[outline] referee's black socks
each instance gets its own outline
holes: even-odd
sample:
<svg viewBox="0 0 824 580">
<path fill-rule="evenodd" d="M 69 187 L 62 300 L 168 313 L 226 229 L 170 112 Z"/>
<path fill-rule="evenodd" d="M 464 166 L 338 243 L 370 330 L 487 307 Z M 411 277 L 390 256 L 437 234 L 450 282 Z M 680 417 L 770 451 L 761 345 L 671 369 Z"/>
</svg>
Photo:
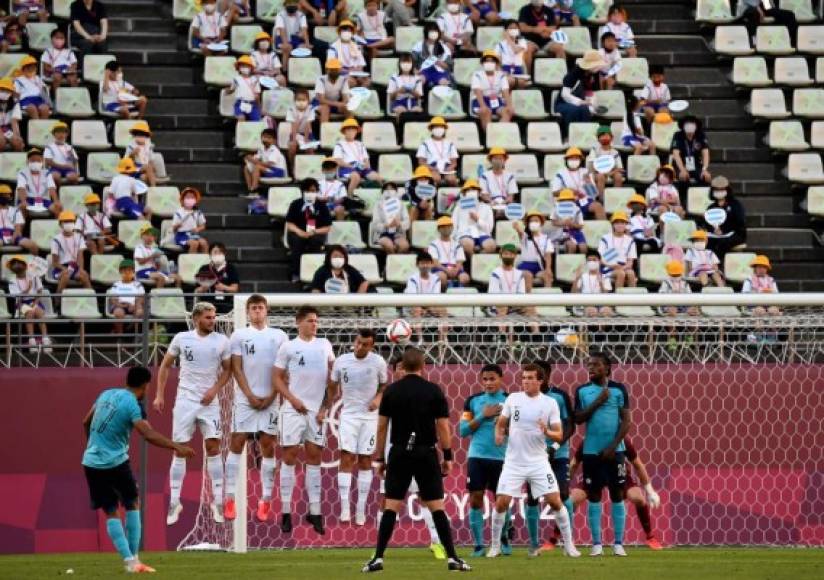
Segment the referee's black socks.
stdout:
<svg viewBox="0 0 824 580">
<path fill-rule="evenodd" d="M 442 509 L 431 512 L 433 521 L 437 531 L 440 540 L 448 557 L 452 559 L 458 559 L 454 546 L 453 541 L 450 524 L 444 510 Z"/>
<path fill-rule="evenodd" d="M 387 546 L 392 536 L 397 518 L 397 512 L 390 509 L 385 509 L 382 514 L 378 532 L 378 539 L 375 554 L 375 558 L 383 558 Z"/>
</svg>

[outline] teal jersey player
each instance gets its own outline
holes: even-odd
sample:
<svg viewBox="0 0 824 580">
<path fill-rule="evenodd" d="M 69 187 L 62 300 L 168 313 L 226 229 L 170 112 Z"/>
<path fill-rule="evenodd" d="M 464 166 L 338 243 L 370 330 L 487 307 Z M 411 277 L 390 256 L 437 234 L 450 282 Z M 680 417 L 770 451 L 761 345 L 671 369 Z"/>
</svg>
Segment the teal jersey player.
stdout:
<svg viewBox="0 0 824 580">
<path fill-rule="evenodd" d="M 545 395 L 554 399 L 558 405 L 560 412 L 562 423 L 566 426 L 573 411 L 570 399 L 566 392 L 559 388 L 552 386 Z M 554 452 L 553 459 L 569 459 L 569 437 Z"/>
<path fill-rule="evenodd" d="M 495 444 L 495 422 L 497 418 L 497 414 L 488 417 L 484 417 L 484 409 L 488 406 L 503 405 L 507 395 L 506 391 L 500 390 L 493 393 L 481 392 L 472 395 L 466 400 L 459 428 L 461 437 L 471 437 L 468 453 L 468 457 L 504 461 L 506 445 L 499 446 Z M 478 426 L 473 432 L 470 423 L 477 420 Z"/>
<path fill-rule="evenodd" d="M 629 409 L 629 399 L 626 388 L 623 384 L 609 380 L 607 384 L 608 390 L 608 398 L 594 410 L 586 422 L 586 428 L 583 451 L 585 455 L 597 455 L 612 444 L 616 437 L 621 425 L 621 409 Z M 576 410 L 580 411 L 592 405 L 601 395 L 604 389 L 602 385 L 592 382 L 579 386 L 576 392 Z M 625 448 L 623 438 L 613 449 L 617 452 L 623 452 Z"/>
<path fill-rule="evenodd" d="M 119 388 L 111 388 L 102 392 L 94 404 L 95 410 L 90 428 L 90 433 L 87 447 L 83 455 L 82 465 L 99 469 L 113 468 L 128 460 L 129 441 L 132 429 L 135 423 L 145 418 L 145 413 L 141 408 L 134 393 L 127 389 Z"/>
</svg>

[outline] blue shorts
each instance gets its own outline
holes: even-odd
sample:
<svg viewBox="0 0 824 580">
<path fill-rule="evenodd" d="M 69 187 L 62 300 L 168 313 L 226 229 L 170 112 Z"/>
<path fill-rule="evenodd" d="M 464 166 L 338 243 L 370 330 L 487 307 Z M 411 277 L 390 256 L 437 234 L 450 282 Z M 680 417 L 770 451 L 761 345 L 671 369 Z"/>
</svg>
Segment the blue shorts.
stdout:
<svg viewBox="0 0 824 580">
<path fill-rule="evenodd" d="M 668 103 L 644 103 L 643 108 L 650 108 L 654 111 L 657 112 L 662 109 L 668 107 Z"/>
<path fill-rule="evenodd" d="M 362 178 L 366 179 L 368 175 L 373 171 L 367 168 L 361 169 L 356 169 L 349 167 L 340 167 L 338 171 L 338 175 L 341 180 L 348 180 L 349 176 L 354 172 L 359 174 Z"/>
<path fill-rule="evenodd" d="M 579 229 L 571 229 L 565 232 L 571 240 L 578 244 L 582 244 L 586 243 L 585 234 L 584 236 L 583 230 Z"/>
<path fill-rule="evenodd" d="M 634 135 L 627 135 L 622 137 L 622 142 L 623 146 L 628 147 L 634 147 L 635 145 L 639 145 L 647 143 L 650 140 L 646 137 Z"/>
<path fill-rule="evenodd" d="M 525 68 L 520 65 L 502 65 L 502 70 L 509 74 L 515 74 L 520 75 L 525 74 Z"/>
<path fill-rule="evenodd" d="M 484 2 L 473 5 L 473 6 L 480 14 L 481 18 L 485 18 L 489 13 L 493 11 L 491 5 L 485 2 Z M 463 11 L 467 14 L 471 14 L 471 9 L 467 8 Z"/>
<path fill-rule="evenodd" d="M 142 218 L 144 214 L 144 206 L 136 202 L 130 197 L 123 197 L 117 199 L 115 203 L 115 208 L 121 213 L 128 217 L 136 219 Z"/>
<path fill-rule="evenodd" d="M 300 45 L 304 43 L 304 39 L 298 35 L 290 35 L 289 41 L 288 43 L 292 49 L 299 47 Z M 278 48 L 283 44 L 280 36 L 275 37 L 275 46 Z"/>
<path fill-rule="evenodd" d="M 467 463 L 467 491 L 472 492 L 489 490 L 495 493 L 497 489 L 498 483 L 504 462 L 501 460 L 482 458 L 469 457 Z"/>
<path fill-rule="evenodd" d="M 560 23 L 565 24 L 572 24 L 573 20 L 574 12 L 570 10 L 571 11 L 563 10 L 557 10 L 553 10 L 555 15 L 556 19 L 558 19 Z"/>
<path fill-rule="evenodd" d="M 427 85 L 439 85 L 443 79 L 451 80 L 451 74 L 447 71 L 442 71 L 435 66 L 431 66 L 422 70 L 421 73 L 423 75 Z"/>
<path fill-rule="evenodd" d="M 69 169 L 53 167 L 49 169 L 50 173 L 55 173 L 61 177 L 64 178 L 71 174 L 77 174 L 78 172 L 74 169 Z"/>
<path fill-rule="evenodd" d="M 60 267 L 52 268 L 52 278 L 56 280 L 62 275 L 64 268 L 68 270 L 70 280 L 75 280 L 79 271 L 79 268 L 77 268 L 77 264 L 69 263 L 71 264 L 64 264 Z"/>
<path fill-rule="evenodd" d="M 403 107 L 407 109 L 412 109 L 416 107 L 421 107 L 421 103 L 419 99 L 415 98 L 407 97 L 402 98 L 393 100 L 391 106 L 391 111 L 399 107 Z"/>
<path fill-rule="evenodd" d="M 501 109 L 505 107 L 506 103 L 503 98 L 497 98 L 499 107 L 493 108 L 490 104 L 492 98 L 485 96 L 483 98 L 486 105 L 493 113 L 497 113 Z M 479 104 L 477 100 L 473 98 L 470 103 L 472 112 L 476 114 L 479 112 Z"/>
<path fill-rule="evenodd" d="M 261 120 L 261 112 L 260 107 L 256 101 L 249 101 L 237 100 L 234 105 L 234 115 L 237 117 L 243 116 L 248 121 L 257 121 Z M 251 111 L 247 113 L 241 112 L 240 107 L 242 103 L 247 103 L 251 105 Z"/>
<path fill-rule="evenodd" d="M 533 276 L 537 276 L 537 275 L 544 270 L 539 262 L 529 261 L 522 261 L 516 266 L 519 270 L 531 272 Z"/>
<path fill-rule="evenodd" d="M 472 239 L 476 248 L 480 247 L 485 241 L 491 239 L 491 236 L 487 235 L 482 235 L 477 237 L 467 236 L 461 236 L 460 239 L 461 240 L 468 238 Z"/>
<path fill-rule="evenodd" d="M 174 237 L 175 243 L 180 246 L 185 247 L 188 241 L 193 240 L 200 239 L 200 235 L 189 232 L 177 232 Z"/>
<path fill-rule="evenodd" d="M 385 39 L 365 39 L 367 47 L 377 43 Z"/>
<path fill-rule="evenodd" d="M 329 105 L 330 114 L 339 114 L 343 115 L 348 112 L 342 107 Z M 313 109 L 317 109 L 321 104 L 318 98 L 314 98 L 310 103 L 310 105 Z"/>
<path fill-rule="evenodd" d="M 31 105 L 35 106 L 39 106 L 45 103 L 44 99 L 40 95 L 34 96 L 26 97 L 20 100 L 19 104 L 21 108 L 25 108 Z"/>
<path fill-rule="evenodd" d="M 50 198 L 42 198 L 41 203 L 45 208 L 49 208 L 53 203 Z M 32 197 L 27 197 L 26 200 L 27 207 L 30 208 L 35 205 L 36 199 Z"/>
<path fill-rule="evenodd" d="M 280 168 L 269 168 L 261 173 L 261 177 L 266 178 L 281 178 L 287 176 L 284 170 Z"/>
<path fill-rule="evenodd" d="M 104 108 L 107 112 L 119 112 L 122 107 L 124 106 L 131 112 L 137 111 L 137 106 L 132 103 L 123 103 L 116 101 L 117 102 L 112 102 L 105 105 Z"/>
<path fill-rule="evenodd" d="M 165 275 L 156 268 L 152 267 L 150 268 L 146 268 L 136 271 L 136 278 L 142 280 L 146 280 L 150 279 L 150 275 L 154 273 L 161 273 L 165 278 Z"/>
</svg>

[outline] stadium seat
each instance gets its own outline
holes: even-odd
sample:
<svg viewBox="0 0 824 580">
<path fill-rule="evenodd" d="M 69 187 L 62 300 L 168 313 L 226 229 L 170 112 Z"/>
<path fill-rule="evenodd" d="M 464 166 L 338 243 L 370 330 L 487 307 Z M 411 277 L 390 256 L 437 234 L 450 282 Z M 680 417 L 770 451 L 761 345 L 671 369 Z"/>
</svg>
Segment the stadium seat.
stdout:
<svg viewBox="0 0 824 580">
<path fill-rule="evenodd" d="M 203 78 L 206 83 L 213 86 L 227 87 L 232 84 L 232 80 L 236 73 L 235 68 L 236 57 L 228 56 L 209 56 L 205 58 Z"/>
<path fill-rule="evenodd" d="M 807 193 L 807 211 L 812 215 L 819 217 L 824 217 L 824 186 L 813 186 L 808 188 Z"/>
<path fill-rule="evenodd" d="M 140 229 L 145 225 L 151 223 L 145 220 L 124 220 L 119 221 L 117 225 L 118 228 L 117 233 L 118 238 L 125 248 L 131 252 L 141 240 L 140 239 Z"/>
<path fill-rule="evenodd" d="M 438 213 L 451 215 L 453 209 L 456 201 L 459 195 L 460 188 L 456 187 L 441 187 L 438 189 L 437 202 L 436 200 Z"/>
<path fill-rule="evenodd" d="M 441 116 L 448 120 L 462 119 L 466 117 L 461 98 L 460 92 L 453 90 L 447 98 L 440 98 L 431 91 L 429 92 L 427 104 L 427 112 L 430 117 L 437 116 Z"/>
<path fill-rule="evenodd" d="M 645 305 L 637 305 L 633 306 L 617 306 L 615 310 L 619 316 L 628 317 L 650 317 L 656 315 L 656 311 L 649 306 Z M 647 288 L 641 287 L 623 287 L 615 289 L 617 294 L 629 294 L 644 295 L 648 293 Z"/>
<path fill-rule="evenodd" d="M 449 123 L 446 138 L 454 142 L 459 154 L 482 151 L 484 149 L 480 141 L 479 130 L 477 124 L 473 121 L 458 121 Z M 425 138 L 428 137 L 428 131 L 426 131 Z"/>
<path fill-rule="evenodd" d="M 428 122 L 422 122 L 408 121 L 403 124 L 403 149 L 415 153 L 423 141 L 429 137 L 429 132 L 427 128 Z M 454 140 L 454 135 L 447 134 L 449 139 Z M 454 123 L 449 127 L 448 132 L 453 129 Z"/>
<path fill-rule="evenodd" d="M 261 147 L 261 132 L 268 127 L 266 121 L 247 121 L 241 122 L 235 124 L 235 148 L 244 151 L 255 151 Z"/>
<path fill-rule="evenodd" d="M 92 188 L 87 185 L 64 185 L 60 187 L 58 196 L 62 205 L 64 210 L 72 211 L 77 214 L 85 210 L 84 199 L 87 194 L 92 193 Z"/>
<path fill-rule="evenodd" d="M 768 135 L 765 140 L 771 149 L 781 151 L 802 151 L 808 149 L 809 145 L 805 140 L 803 127 L 800 121 L 790 120 L 792 121 L 771 121 Z"/>
<path fill-rule="evenodd" d="M 83 59 L 83 67 L 82 72 L 84 82 L 98 86 L 103 79 L 103 73 L 106 63 L 116 60 L 115 55 L 109 54 L 103 54 L 99 55 L 91 54 L 86 54 Z"/>
<path fill-rule="evenodd" d="M 364 242 L 359 223 L 354 221 L 333 221 L 331 228 L 327 236 L 327 244 L 335 244 L 359 249 L 363 249 L 367 246 Z"/>
<path fill-rule="evenodd" d="M 802 57 L 782 57 L 775 59 L 774 78 L 776 84 L 792 86 L 806 86 L 813 84 L 813 79 L 810 77 L 808 65 L 806 59 Z"/>
<path fill-rule="evenodd" d="M 747 108 L 752 116 L 770 119 L 782 119 L 790 116 L 791 114 L 787 109 L 784 94 L 781 89 L 763 88 L 751 90 L 750 102 Z"/>
<path fill-rule="evenodd" d="M 5 53 L 0 55 L 0 77 L 11 77 L 19 67 L 19 62 L 26 54 L 14 53 Z"/>
<path fill-rule="evenodd" d="M 372 254 L 351 254 L 349 257 L 349 264 L 359 270 L 366 280 L 371 284 L 381 283 L 383 280 L 380 275 L 376 256 Z"/>
<path fill-rule="evenodd" d="M 300 271 L 300 281 L 305 284 L 309 284 L 312 282 L 314 275 L 317 270 L 324 262 L 325 254 L 304 254 L 301 256 Z"/>
<path fill-rule="evenodd" d="M 784 0 L 780 5 L 782 9 L 792 11 L 796 18 L 797 22 L 802 23 L 808 23 L 816 21 L 816 15 L 814 11 L 810 0 Z"/>
<path fill-rule="evenodd" d="M 51 15 L 59 19 L 66 20 L 70 19 L 70 6 L 73 0 L 52 0 L 52 6 Z"/>
<path fill-rule="evenodd" d="M 52 31 L 58 28 L 57 23 L 51 22 L 28 22 L 25 27 L 29 50 L 41 52 L 52 46 L 50 36 Z"/>
<path fill-rule="evenodd" d="M 396 57 L 377 57 L 371 60 L 371 77 L 372 83 L 381 86 L 386 86 L 392 76 L 398 72 L 398 65 L 399 59 Z"/>
<path fill-rule="evenodd" d="M 514 222 L 507 220 L 498 220 L 495 224 L 495 238 L 496 244 L 500 247 L 506 244 L 512 244 L 520 246 L 520 236 L 514 228 Z"/>
<path fill-rule="evenodd" d="M 703 215 L 710 204 L 710 187 L 694 186 L 693 187 L 689 187 L 687 197 L 687 210 L 690 215 L 703 216 Z"/>
<path fill-rule="evenodd" d="M 104 122 L 100 120 L 74 120 L 71 125 L 71 141 L 72 145 L 79 149 L 90 151 L 99 151 L 109 149 L 111 145 L 108 140 L 107 130 Z"/>
<path fill-rule="evenodd" d="M 797 116 L 809 118 L 824 118 L 824 88 L 807 88 L 803 89 L 795 89 L 793 93 L 793 113 Z"/>
<path fill-rule="evenodd" d="M 583 254 L 559 254 L 555 256 L 555 279 L 560 282 L 571 284 L 576 278 L 578 270 L 583 268 L 587 257 Z"/>
<path fill-rule="evenodd" d="M 489 50 L 493 50 L 496 44 L 502 40 L 504 35 L 504 30 L 502 26 L 481 26 L 476 28 L 476 48 L 480 51 Z"/>
<path fill-rule="evenodd" d="M 382 109 L 378 92 L 374 90 L 370 90 L 369 97 L 360 104 L 354 112 L 354 116 L 361 120 L 366 119 L 381 119 L 385 117 L 384 111 Z"/>
<path fill-rule="evenodd" d="M 817 184 L 824 183 L 824 170 L 821 157 L 818 153 L 791 153 L 788 158 L 788 164 L 787 175 L 789 180 L 794 183 L 811 184 Z"/>
<path fill-rule="evenodd" d="M 395 125 L 390 122 L 367 122 L 363 124 L 362 140 L 368 150 L 378 152 L 392 152 L 400 150 L 395 130 Z"/>
<path fill-rule="evenodd" d="M 178 273 L 185 284 L 196 285 L 196 280 L 195 276 L 202 266 L 209 264 L 210 260 L 209 254 L 203 253 L 195 254 L 183 253 L 178 256 L 177 261 Z"/>
<path fill-rule="evenodd" d="M 543 182 L 537 160 L 536 156 L 531 153 L 523 153 L 519 154 L 510 155 L 506 168 L 514 174 L 519 186 L 530 185 L 536 185 Z"/>
<path fill-rule="evenodd" d="M 724 275 L 725 279 L 729 282 L 741 283 L 752 275 L 752 269 L 750 265 L 756 254 L 749 252 L 730 252 L 725 255 L 723 267 Z"/>
<path fill-rule="evenodd" d="M 654 284 L 659 284 L 665 280 L 668 276 L 666 270 L 666 263 L 670 261 L 670 257 L 664 254 L 643 254 L 639 256 L 640 268 L 640 279 L 644 282 Z"/>
<path fill-rule="evenodd" d="M 56 121 L 52 119 L 29 119 L 26 123 L 26 143 L 31 147 L 36 147 L 43 149 L 53 141 L 51 130 Z"/>
<path fill-rule="evenodd" d="M 171 320 L 185 320 L 188 314 L 185 301 L 182 290 L 178 288 L 155 288 L 150 290 L 150 311 L 153 318 Z"/>
<path fill-rule="evenodd" d="M 117 167 L 120 157 L 117 153 L 103 153 L 98 152 L 94 153 L 90 153 L 87 158 L 87 165 L 86 178 L 91 181 L 97 183 L 103 183 L 108 185 L 117 173 Z"/>
<path fill-rule="evenodd" d="M 368 218 L 372 217 L 374 209 L 381 196 L 381 189 L 373 188 L 368 189 L 364 188 L 359 188 L 355 190 L 355 195 L 363 201 L 366 207 L 362 211 L 363 215 Z"/>
<path fill-rule="evenodd" d="M 566 318 L 571 316 L 569 310 L 563 306 L 536 306 L 536 312 L 539 317 L 546 318 Z M 559 288 L 552 287 L 548 288 L 542 287 L 534 287 L 532 291 L 533 294 L 561 294 L 564 292 Z"/>
<path fill-rule="evenodd" d="M 173 16 L 174 20 L 186 22 L 191 22 L 199 10 L 200 3 L 193 0 L 173 0 Z M 259 4 L 264 0 L 259 0 L 258 4 Z"/>
<path fill-rule="evenodd" d="M 617 211 L 626 211 L 629 198 L 636 193 L 636 189 L 629 187 L 606 187 L 604 193 L 604 204 L 605 210 L 609 215 Z"/>
<path fill-rule="evenodd" d="M 631 88 L 641 88 L 645 85 L 649 78 L 649 66 L 646 58 L 635 58 L 630 57 L 622 59 L 623 65 L 617 74 L 616 80 L 620 85 Z"/>
<path fill-rule="evenodd" d="M 0 181 L 14 182 L 16 183 L 18 172 L 26 166 L 26 153 L 19 152 L 2 152 L 0 155 Z"/>
<path fill-rule="evenodd" d="M 522 141 L 519 127 L 517 123 L 513 122 L 498 122 L 487 125 L 486 136 L 486 148 L 490 149 L 493 147 L 502 147 L 508 152 L 523 151 L 525 147 Z"/>
<path fill-rule="evenodd" d="M 453 65 L 453 77 L 458 86 L 468 88 L 470 87 L 473 73 L 481 68 L 480 61 L 478 58 L 455 58 Z"/>
<path fill-rule="evenodd" d="M 588 50 L 593 49 L 589 28 L 585 26 L 575 27 L 566 26 L 562 28 L 568 38 L 567 44 L 564 46 L 567 55 L 577 57 L 582 56 Z"/>
<path fill-rule="evenodd" d="M 9 311 L 8 306 L 8 302 L 6 293 L 2 290 L 0 290 L 0 320 L 8 320 L 12 318 L 13 314 Z"/>
<path fill-rule="evenodd" d="M 824 57 L 820 57 L 816 59 L 816 83 L 820 84 L 824 84 Z"/>
<path fill-rule="evenodd" d="M 310 177 L 315 178 L 321 174 L 321 168 L 322 160 L 326 157 L 323 155 L 296 155 L 295 160 L 295 172 L 294 179 L 297 181 Z"/>
<path fill-rule="evenodd" d="M 262 95 L 262 109 L 264 113 L 278 119 L 284 119 L 288 110 L 294 105 L 294 93 L 290 89 L 281 87 L 274 89 L 264 91 Z"/>
<path fill-rule="evenodd" d="M 810 142 L 813 148 L 820 149 L 824 149 L 824 121 L 813 121 L 811 125 L 811 133 Z"/>
<path fill-rule="evenodd" d="M 122 256 L 114 254 L 96 254 L 91 256 L 90 261 L 90 275 L 93 283 L 102 285 L 109 286 L 121 280 L 119 269 L 119 265 L 123 258 Z"/>
<path fill-rule="evenodd" d="M 540 90 L 531 89 L 527 90 L 517 90 L 511 91 L 514 111 L 515 116 L 522 119 L 531 120 L 539 120 L 546 119 L 548 114 L 546 110 L 543 97 L 543 93 Z"/>
<path fill-rule="evenodd" d="M 567 74 L 567 65 L 565 59 L 549 58 L 537 58 L 534 62 L 534 81 L 536 84 L 550 87 L 558 87 L 562 86 L 564 76 Z"/>
<path fill-rule="evenodd" d="M 114 146 L 119 149 L 124 149 L 128 146 L 132 139 L 132 137 L 129 132 L 135 123 L 140 121 L 133 119 L 118 119 L 114 124 Z"/>
<path fill-rule="evenodd" d="M 756 49 L 758 53 L 763 54 L 774 55 L 772 56 L 791 54 L 795 51 L 791 44 L 788 30 L 786 26 L 758 26 L 756 33 Z"/>
<path fill-rule="evenodd" d="M 415 254 L 391 254 L 386 257 L 386 282 L 392 284 L 405 285 L 409 277 L 417 273 L 416 258 Z"/>
<path fill-rule="evenodd" d="M 331 151 L 335 145 L 341 138 L 340 128 L 342 123 L 341 121 L 329 121 L 322 124 L 320 128 L 320 138 L 321 148 Z"/>
<path fill-rule="evenodd" d="M 762 56 L 743 56 L 734 58 L 733 67 L 732 80 L 735 85 L 754 88 L 772 86 L 773 82 L 770 78 L 767 66 L 766 59 Z"/>
<path fill-rule="evenodd" d="M 39 219 L 30 221 L 30 232 L 29 237 L 40 249 L 47 250 L 51 247 L 51 242 L 54 237 L 60 233 L 60 226 L 57 220 L 53 219 Z"/>
<path fill-rule="evenodd" d="M 56 92 L 55 103 L 55 111 L 60 115 L 72 118 L 81 118 L 94 116 L 95 112 L 91 103 L 91 97 L 88 89 L 84 87 L 59 87 Z"/>
<path fill-rule="evenodd" d="M 587 151 L 597 145 L 596 132 L 599 126 L 598 122 L 573 122 L 569 124 L 568 137 L 568 147 L 576 147 L 584 151 Z"/>
<path fill-rule="evenodd" d="M 563 154 L 549 154 L 544 156 L 544 174 L 546 177 L 547 182 L 551 182 L 552 178 L 562 169 L 563 169 L 565 164 Z"/>
<path fill-rule="evenodd" d="M 397 54 L 406 52 L 410 52 L 415 44 L 423 39 L 423 26 L 404 26 L 402 27 L 398 27 L 395 31 L 395 50 Z"/>
<path fill-rule="evenodd" d="M 283 0 L 257 0 L 254 4 L 256 8 L 256 15 L 257 19 L 263 21 L 271 23 L 274 22 L 277 14 L 283 8 Z M 185 0 L 175 0 L 178 1 L 187 1 Z"/>
<path fill-rule="evenodd" d="M 380 318 L 393 319 L 399 315 L 399 308 L 392 306 L 377 307 L 377 316 Z M 394 294 L 394 290 L 392 288 L 383 286 L 376 286 L 375 289 L 376 293 L 381 294 Z"/>
<path fill-rule="evenodd" d="M 77 321 L 103 318 L 99 309 L 97 300 L 93 289 L 79 288 L 68 288 L 63 290 L 61 297 L 61 313 L 63 317 Z"/>
<path fill-rule="evenodd" d="M 734 318 L 742 316 L 740 310 L 735 306 L 701 306 L 701 311 L 704 316 L 715 318 Z M 702 294 L 733 294 L 734 292 L 733 288 L 729 287 L 719 287 L 707 286 L 702 289 Z"/>
<path fill-rule="evenodd" d="M 540 122 L 534 121 L 527 124 L 527 147 L 531 150 L 535 150 L 543 152 L 557 152 L 565 150 L 559 124 L 554 122 Z"/>
<path fill-rule="evenodd" d="M 750 44 L 750 37 L 745 26 L 719 26 L 715 28 L 715 33 L 714 40 L 711 45 L 713 50 L 720 54 L 730 56 L 740 56 L 753 54 L 754 50 Z"/>
<path fill-rule="evenodd" d="M 688 220 L 670 222 L 664 227 L 663 240 L 665 244 L 674 244 L 686 248 L 690 246 L 690 235 L 697 229 L 694 221 Z"/>
<path fill-rule="evenodd" d="M 695 20 L 700 23 L 719 24 L 726 24 L 733 21 L 734 17 L 732 13 L 729 0 L 697 0 Z"/>
<path fill-rule="evenodd" d="M 416 220 L 411 223 L 410 242 L 412 247 L 421 250 L 426 250 L 431 242 L 438 238 L 438 233 L 435 220 Z"/>
<path fill-rule="evenodd" d="M 600 117 L 612 120 L 622 120 L 626 112 L 626 100 L 622 91 L 618 90 L 601 90 L 595 92 L 595 104 L 599 107 L 606 107 L 607 111 L 600 114 Z"/>
<path fill-rule="evenodd" d="M 629 180 L 646 184 L 651 183 L 655 178 L 655 173 L 660 165 L 660 161 L 658 157 L 653 155 L 629 155 L 627 162 L 627 175 Z"/>
<path fill-rule="evenodd" d="M 551 192 L 549 188 L 539 187 L 526 187 L 521 189 L 521 203 L 526 211 L 538 211 L 542 214 L 547 217 L 552 213 L 554 206 L 554 200 Z"/>
<path fill-rule="evenodd" d="M 249 54 L 253 49 L 253 45 L 255 36 L 264 30 L 260 25 L 233 25 L 230 29 L 230 45 L 232 53 L 241 54 Z"/>
<path fill-rule="evenodd" d="M 813 26 L 799 26 L 798 31 L 797 45 L 799 52 L 816 55 L 820 55 L 824 54 L 824 26 L 819 25 Z"/>
<path fill-rule="evenodd" d="M 472 306 L 454 306 L 448 308 L 447 311 L 448 316 L 453 317 L 468 318 L 481 315 L 481 310 L 477 309 Z M 445 290 L 447 294 L 479 294 L 478 289 L 473 287 L 449 287 Z"/>
<path fill-rule="evenodd" d="M 672 139 L 675 133 L 680 129 L 676 122 L 663 123 L 653 122 L 651 129 L 651 137 L 657 149 L 666 151 L 670 150 Z"/>
<path fill-rule="evenodd" d="M 480 284 L 484 286 L 488 285 L 489 278 L 494 269 L 501 265 L 500 255 L 496 254 L 481 254 L 477 253 L 472 256 L 471 263 L 471 280 L 476 283 Z"/>
<path fill-rule="evenodd" d="M 164 218 L 170 218 L 180 206 L 180 195 L 179 188 L 175 186 L 158 186 L 154 187 L 149 187 L 147 192 L 146 203 L 151 210 L 153 215 Z"/>
<path fill-rule="evenodd" d="M 383 154 L 379 156 L 378 165 L 378 172 L 384 181 L 399 184 L 403 184 L 411 178 L 413 171 L 411 159 L 408 154 Z"/>
<path fill-rule="evenodd" d="M 587 245 L 590 249 L 597 249 L 602 237 L 611 231 L 611 226 L 609 220 L 585 220 L 584 222 L 582 231 L 585 237 Z"/>
<path fill-rule="evenodd" d="M 277 186 L 268 188 L 268 196 L 267 211 L 270 216 L 281 218 L 285 218 L 290 204 L 293 200 L 301 197 L 301 193 L 299 188 L 295 186 Z"/>
</svg>

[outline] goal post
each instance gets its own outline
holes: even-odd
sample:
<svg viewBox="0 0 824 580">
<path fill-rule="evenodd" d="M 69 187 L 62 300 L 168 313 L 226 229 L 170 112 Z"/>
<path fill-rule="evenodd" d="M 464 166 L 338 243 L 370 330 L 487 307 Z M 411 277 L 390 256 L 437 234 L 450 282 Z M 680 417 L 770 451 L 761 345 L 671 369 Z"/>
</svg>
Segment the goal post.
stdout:
<svg viewBox="0 0 824 580">
<path fill-rule="evenodd" d="M 504 368 L 506 389 L 518 389 L 518 367 L 528 362 L 548 361 L 554 364 L 551 380 L 574 398 L 574 389 L 588 380 L 584 364 L 589 350 L 605 351 L 615 364 L 614 377 L 629 387 L 633 424 L 631 435 L 664 503 L 652 516 L 659 538 L 670 544 L 824 545 L 824 523 L 818 523 L 824 499 L 824 458 L 819 451 L 824 427 L 824 293 L 778 294 L 699 293 L 686 295 L 622 293 L 603 295 L 536 293 L 525 295 L 502 295 L 450 293 L 437 295 L 383 294 L 264 294 L 270 306 L 270 324 L 296 336 L 294 312 L 305 303 L 321 310 L 319 334 L 331 340 L 336 356 L 349 351 L 358 328 L 367 327 L 378 331 L 377 352 L 388 359 L 399 355 L 405 347 L 388 342 L 383 331 L 391 320 L 405 317 L 414 329 L 412 344 L 420 345 L 427 358 L 427 378 L 439 383 L 447 396 L 455 429 L 456 471 L 445 481 L 447 513 L 455 526 L 457 543 L 470 544 L 465 473 L 467 440 L 459 438 L 457 426 L 465 398 L 480 390 L 479 371 L 483 364 L 498 363 Z M 328 446 L 323 455 L 323 510 L 328 534 L 319 538 L 301 520 L 307 506 L 300 462 L 292 510 L 300 522 L 290 537 L 282 536 L 275 519 L 260 524 L 251 514 L 260 494 L 259 449 L 253 440 L 246 447 L 237 481 L 237 518 L 233 524 L 214 525 L 208 514 L 210 486 L 202 486 L 200 514 L 180 548 L 199 546 L 243 552 L 248 550 L 329 546 L 367 547 L 373 544 L 379 487 L 374 481 L 365 527 L 338 523 L 337 456 L 337 405 L 328 417 Z M 400 545 L 429 545 L 416 496 L 411 494 L 394 538 Z M 245 304 L 250 294 L 235 295 L 233 313 L 218 318 L 218 331 L 228 334 L 247 325 Z M 234 387 L 221 393 L 221 415 L 227 428 L 221 448 L 227 452 Z M 576 542 L 588 542 L 584 510 L 577 510 L 574 521 Z M 526 541 L 522 503 L 515 503 L 516 542 Z M 633 510 L 628 511 L 628 542 L 643 541 Z M 273 497 L 273 515 L 280 516 L 277 477 Z M 505 304 L 511 312 L 499 317 L 495 309 Z M 412 307 L 423 307 L 423 317 L 412 317 Z M 571 442 L 577 447 L 582 428 Z"/>
</svg>

